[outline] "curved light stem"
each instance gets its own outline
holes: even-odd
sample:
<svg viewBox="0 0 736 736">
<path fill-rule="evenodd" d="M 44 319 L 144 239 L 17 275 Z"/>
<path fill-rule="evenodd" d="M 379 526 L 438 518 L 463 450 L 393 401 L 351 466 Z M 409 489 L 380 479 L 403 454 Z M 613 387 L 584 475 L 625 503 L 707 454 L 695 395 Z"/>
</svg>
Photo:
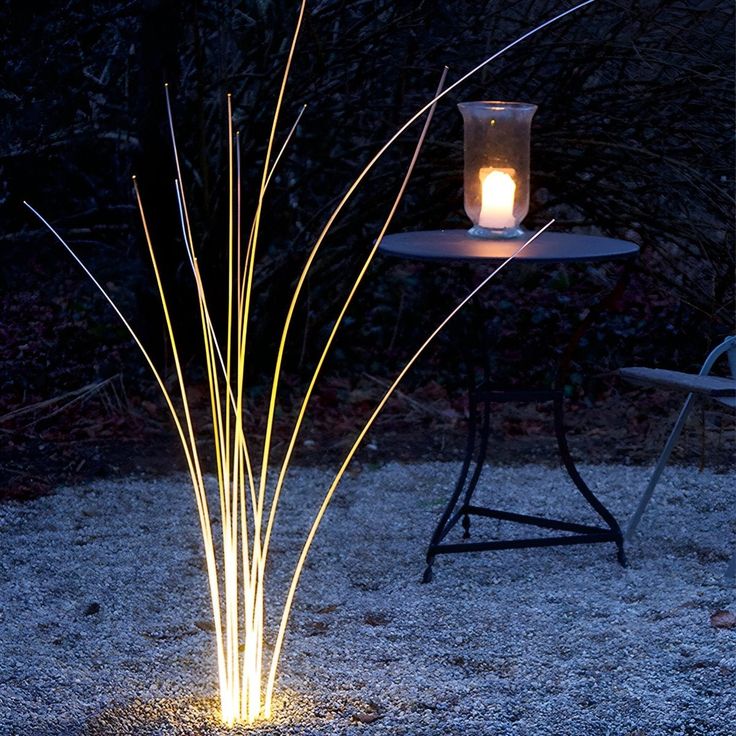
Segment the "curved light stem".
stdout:
<svg viewBox="0 0 736 736">
<path fill-rule="evenodd" d="M 249 246 L 250 254 L 250 264 L 247 283 L 247 291 L 249 296 L 252 288 L 253 272 L 253 266 L 258 238 L 264 196 L 268 179 L 269 164 L 283 99 L 306 6 L 306 0 L 302 0 L 297 21 L 280 87 L 264 162 L 261 187 L 254 217 L 251 242 Z M 257 519 L 260 525 L 265 497 L 268 468 L 268 460 L 270 451 L 278 382 L 277 379 L 272 387 L 264 436 L 258 499 Z M 279 349 L 276 364 L 279 371 L 283 352 L 283 343 Z M 245 320 L 249 319 L 246 311 Z"/>
<path fill-rule="evenodd" d="M 293 574 L 285 603 L 273 653 L 266 690 L 265 707 L 267 717 L 270 712 L 276 673 L 281 650 L 294 596 L 306 558 L 320 524 L 334 493 L 348 466 L 363 440 L 387 402 L 407 373 L 435 338 L 466 304 L 509 263 L 555 221 L 551 220 L 524 243 L 509 257 L 498 266 L 473 289 L 440 323 L 418 349 L 393 381 L 364 425 L 346 456 L 327 492 L 311 526 Z"/>
<path fill-rule="evenodd" d="M 306 391 L 280 469 L 270 507 L 266 531 L 264 537 L 262 560 L 261 564 L 265 567 L 272 530 L 283 485 L 306 411 L 315 386 L 335 337 L 346 313 L 390 225 L 407 188 L 429 128 L 436 106 L 436 102 L 430 109 L 426 120 L 398 193 L 369 254 L 353 284 L 327 339 Z M 444 85 L 448 70 L 445 66 L 436 92 L 439 93 Z"/>
<path fill-rule="evenodd" d="M 143 356 L 161 391 L 179 437 L 194 490 L 203 539 L 207 572 L 215 627 L 216 645 L 221 698 L 223 697 L 226 680 L 225 673 L 225 660 L 222 631 L 219 588 L 211 525 L 203 477 L 199 468 L 196 445 L 190 432 L 188 439 L 175 408 L 172 399 L 163 379 L 139 337 L 113 300 L 83 262 L 49 222 L 32 206 L 27 201 L 22 202 L 47 228 L 77 263 L 110 305 L 130 335 Z"/>
<path fill-rule="evenodd" d="M 595 0 L 584 1 L 540 24 L 511 42 L 476 66 L 434 97 L 406 121 L 373 156 L 347 190 L 329 217 L 311 250 L 297 282 L 285 319 L 277 353 L 272 382 L 264 444 L 259 495 L 259 504 L 262 505 L 265 488 L 273 422 L 281 370 L 286 342 L 296 305 L 309 272 L 323 242 L 340 213 L 361 183 L 383 155 L 405 131 L 435 104 L 480 70 L 509 50 L 552 24 L 594 2 Z"/>
</svg>

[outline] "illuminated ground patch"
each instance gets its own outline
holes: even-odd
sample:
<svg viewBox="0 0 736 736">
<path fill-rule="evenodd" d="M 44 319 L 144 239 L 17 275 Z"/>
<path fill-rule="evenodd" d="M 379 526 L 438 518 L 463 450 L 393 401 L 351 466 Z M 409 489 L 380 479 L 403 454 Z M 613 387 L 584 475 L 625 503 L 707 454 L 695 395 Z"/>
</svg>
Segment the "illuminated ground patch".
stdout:
<svg viewBox="0 0 736 736">
<path fill-rule="evenodd" d="M 388 465 L 346 479 L 318 536 L 299 591 L 285 647 L 274 722 L 259 728 L 242 728 L 236 733 L 425 735 L 558 734 L 593 736 L 600 734 L 728 734 L 736 714 L 736 629 L 713 629 L 709 616 L 718 609 L 736 610 L 736 591 L 722 580 L 734 531 L 732 495 L 736 477 L 686 468 L 668 469 L 623 570 L 616 564 L 613 545 L 499 552 L 437 559 L 433 583 L 420 585 L 425 545 L 457 468 L 454 464 Z M 0 734 L 182 736 L 226 733 L 215 721 L 216 673 L 199 532 L 186 478 L 164 480 L 126 479 L 61 490 L 49 497 L 0 509 Z M 591 519 L 562 472 L 532 466 L 487 470 L 479 486 L 481 503 L 494 494 L 500 506 L 585 521 Z M 295 469 L 277 523 L 270 574 L 273 584 L 268 613 L 276 614 L 291 565 L 313 512 L 331 478 L 329 471 Z M 584 476 L 617 515 L 624 517 L 646 480 L 648 470 L 626 466 L 583 466 Z M 514 531 L 490 521 L 482 529 L 490 535 Z"/>
</svg>

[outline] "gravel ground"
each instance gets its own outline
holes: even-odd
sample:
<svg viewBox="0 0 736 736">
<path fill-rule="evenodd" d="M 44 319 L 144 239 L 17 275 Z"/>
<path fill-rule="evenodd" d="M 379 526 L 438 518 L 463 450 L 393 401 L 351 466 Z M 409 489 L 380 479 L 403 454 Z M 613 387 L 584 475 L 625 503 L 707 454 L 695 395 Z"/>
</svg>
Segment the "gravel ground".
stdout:
<svg viewBox="0 0 736 736">
<path fill-rule="evenodd" d="M 302 580 L 282 660 L 277 718 L 265 727 L 234 729 L 249 734 L 488 735 L 723 735 L 736 733 L 736 630 L 711 626 L 710 615 L 721 609 L 736 611 L 736 588 L 725 584 L 723 575 L 734 532 L 734 473 L 727 475 L 682 468 L 668 468 L 624 570 L 616 564 L 613 545 L 508 551 L 437 558 L 434 582 L 421 586 L 424 547 L 458 466 L 433 463 L 369 468 L 345 481 L 327 517 Z M 204 736 L 226 733 L 213 718 L 215 687 L 212 639 L 194 504 L 184 478 L 151 481 L 137 478 L 59 489 L 54 495 L 19 505 L 0 505 L 0 734 L 86 736 L 118 734 Z M 585 521 L 592 518 L 561 471 L 532 466 L 486 470 L 477 499 L 505 507 Z M 276 614 L 288 570 L 313 509 L 331 476 L 320 468 L 293 470 L 273 551 L 271 614 Z M 625 517 L 650 471 L 627 466 L 589 466 L 581 471 L 618 517 Z M 492 536 L 516 531 L 491 521 L 478 521 L 473 530 Z"/>
</svg>

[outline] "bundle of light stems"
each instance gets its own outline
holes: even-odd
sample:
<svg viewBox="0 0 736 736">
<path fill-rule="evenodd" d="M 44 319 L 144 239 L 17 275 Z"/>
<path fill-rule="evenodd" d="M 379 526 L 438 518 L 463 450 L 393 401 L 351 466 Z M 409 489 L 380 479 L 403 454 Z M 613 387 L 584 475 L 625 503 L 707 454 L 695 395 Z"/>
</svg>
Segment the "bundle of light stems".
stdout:
<svg viewBox="0 0 736 736">
<path fill-rule="evenodd" d="M 587 0 L 546 21 L 504 47 L 445 88 L 446 68 L 435 96 L 399 128 L 366 165 L 338 203 L 312 247 L 293 292 L 281 332 L 273 373 L 261 453 L 258 465 L 251 454 L 245 420 L 248 334 L 261 216 L 268 185 L 301 118 L 303 107 L 276 156 L 274 145 L 284 95 L 307 2 L 302 0 L 275 108 L 253 220 L 245 239 L 241 230 L 241 182 L 239 134 L 234 134 L 231 99 L 227 99 L 227 129 L 228 151 L 227 331 L 223 338 L 216 335 L 202 279 L 187 208 L 168 90 L 166 96 L 172 146 L 177 175 L 175 189 L 186 253 L 196 285 L 213 426 L 214 460 L 219 494 L 215 505 L 208 496 L 176 338 L 138 184 L 134 177 L 134 189 L 171 346 L 180 408 L 143 344 L 113 300 L 52 225 L 32 205 L 25 203 L 70 253 L 117 313 L 144 357 L 162 393 L 180 439 L 193 489 L 202 533 L 215 636 L 221 720 L 228 725 L 270 717 L 279 662 L 293 600 L 307 554 L 339 482 L 368 431 L 402 379 L 441 330 L 477 292 L 552 223 L 519 244 L 514 254 L 494 268 L 438 325 L 403 367 L 365 422 L 331 482 L 314 517 L 292 573 L 268 662 L 264 651 L 266 566 L 279 500 L 311 395 L 337 332 L 398 207 L 415 164 L 437 102 L 472 75 L 512 47 L 594 0 Z M 426 113 L 426 120 L 401 187 L 357 277 L 351 285 L 309 381 L 275 483 L 269 483 L 269 463 L 281 371 L 287 337 L 305 280 L 323 241 L 354 192 L 383 154 L 405 131 Z M 222 538 L 215 540 L 212 506 L 218 509 Z"/>
</svg>

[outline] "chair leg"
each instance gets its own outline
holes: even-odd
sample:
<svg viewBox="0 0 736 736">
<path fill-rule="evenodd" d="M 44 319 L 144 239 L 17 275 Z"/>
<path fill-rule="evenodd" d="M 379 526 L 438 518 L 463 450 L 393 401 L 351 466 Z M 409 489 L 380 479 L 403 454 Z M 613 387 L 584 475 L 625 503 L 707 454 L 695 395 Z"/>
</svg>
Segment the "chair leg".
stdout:
<svg viewBox="0 0 736 736">
<path fill-rule="evenodd" d="M 736 583 L 736 549 L 731 558 L 725 574 L 726 580 L 731 583 Z"/>
<path fill-rule="evenodd" d="M 691 408 L 693 401 L 693 394 L 689 394 L 681 410 L 677 420 L 661 454 L 653 473 L 644 492 L 641 497 L 637 508 L 629 522 L 624 536 L 627 542 L 631 540 L 653 494 L 654 490 L 681 432 Z"/>
</svg>

